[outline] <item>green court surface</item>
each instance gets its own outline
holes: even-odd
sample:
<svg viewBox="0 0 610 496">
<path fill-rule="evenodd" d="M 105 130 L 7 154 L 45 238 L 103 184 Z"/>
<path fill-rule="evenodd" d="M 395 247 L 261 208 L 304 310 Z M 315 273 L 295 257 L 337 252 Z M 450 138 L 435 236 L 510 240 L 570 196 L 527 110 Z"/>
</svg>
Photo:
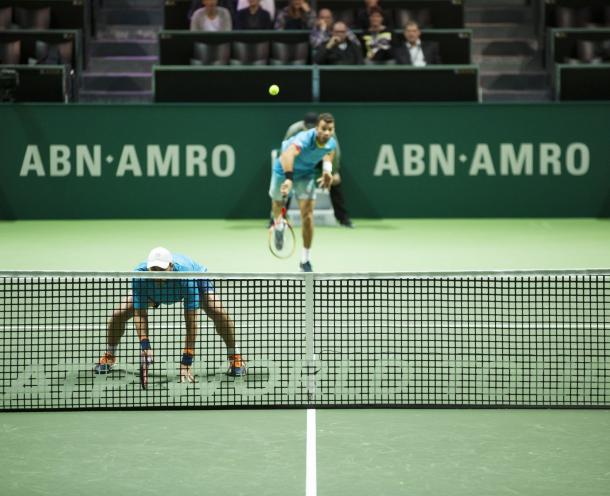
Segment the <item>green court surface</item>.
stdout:
<svg viewBox="0 0 610 496">
<path fill-rule="evenodd" d="M 301 410 L 250 410 L 246 411 L 173 411 L 34 413 L 2 413 L 0 487 L 2 494 L 19 495 L 141 494 L 146 495 L 216 494 L 249 495 L 305 495 L 305 461 L 306 413 Z M 317 493 L 321 495 L 358 495 L 385 494 L 434 496 L 444 494 L 459 496 L 485 495 L 607 496 L 610 479 L 610 415 L 604 411 L 440 410 L 318 410 L 317 415 Z"/>
<path fill-rule="evenodd" d="M 610 483 L 610 412 L 603 410 L 318 409 L 315 430 L 308 430 L 306 410 L 269 410 L 107 411 L 0 414 L 0 495 L 148 494 L 153 495 L 304 495 L 309 487 L 308 496 L 363 495 L 455 496 L 501 495 L 606 496 Z M 356 220 L 356 229 L 317 228 L 312 260 L 318 272 L 435 271 L 610 268 L 610 221 L 593 219 Z M 0 270 L 28 270 L 128 271 L 145 258 L 151 247 L 161 245 L 189 255 L 208 266 L 211 272 L 291 272 L 297 269 L 298 255 L 287 261 L 275 260 L 268 251 L 264 220 L 233 221 L 133 220 L 127 221 L 37 221 L 0 223 Z M 316 435 L 317 493 L 307 485 L 306 439 Z"/>
<path fill-rule="evenodd" d="M 356 220 L 356 229 L 321 227 L 315 231 L 312 259 L 316 272 L 424 271 L 610 268 L 610 219 L 511 219 L 429 220 Z M 143 259 L 153 246 L 163 245 L 172 250 L 190 255 L 207 266 L 211 272 L 292 272 L 298 269 L 298 254 L 286 261 L 275 260 L 267 248 L 267 233 L 264 220 L 229 221 L 219 220 L 135 220 L 123 221 L 110 220 L 106 221 L 25 221 L 0 223 L 0 268 L 18 270 L 80 270 L 129 271 Z"/>
</svg>

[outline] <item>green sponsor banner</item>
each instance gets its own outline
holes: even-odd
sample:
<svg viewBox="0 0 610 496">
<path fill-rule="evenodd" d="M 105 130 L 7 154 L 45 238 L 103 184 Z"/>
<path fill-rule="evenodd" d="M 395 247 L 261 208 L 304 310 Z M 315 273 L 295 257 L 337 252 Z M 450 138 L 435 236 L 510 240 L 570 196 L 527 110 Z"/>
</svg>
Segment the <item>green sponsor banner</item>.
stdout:
<svg viewBox="0 0 610 496">
<path fill-rule="evenodd" d="M 577 104 L 528 104 L 506 105 L 455 104 L 234 105 L 0 105 L 0 217 L 6 219 L 99 218 L 259 218 L 269 215 L 268 189 L 272 149 L 279 147 L 287 127 L 310 110 L 333 112 L 342 149 L 341 169 L 347 205 L 353 217 L 538 217 L 607 216 L 610 211 L 610 103 Z"/>
</svg>

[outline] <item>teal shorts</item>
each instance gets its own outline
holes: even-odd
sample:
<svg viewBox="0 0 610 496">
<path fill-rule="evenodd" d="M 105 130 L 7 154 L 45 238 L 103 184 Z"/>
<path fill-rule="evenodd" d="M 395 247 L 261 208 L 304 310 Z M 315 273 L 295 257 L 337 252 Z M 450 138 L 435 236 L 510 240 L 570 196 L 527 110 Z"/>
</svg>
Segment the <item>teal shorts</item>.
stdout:
<svg viewBox="0 0 610 496">
<path fill-rule="evenodd" d="M 315 200 L 316 196 L 316 191 L 315 178 L 313 177 L 294 179 L 291 193 L 299 200 Z M 281 201 L 282 199 L 280 188 L 285 179 L 284 175 L 272 172 L 269 193 L 272 200 Z"/>
</svg>

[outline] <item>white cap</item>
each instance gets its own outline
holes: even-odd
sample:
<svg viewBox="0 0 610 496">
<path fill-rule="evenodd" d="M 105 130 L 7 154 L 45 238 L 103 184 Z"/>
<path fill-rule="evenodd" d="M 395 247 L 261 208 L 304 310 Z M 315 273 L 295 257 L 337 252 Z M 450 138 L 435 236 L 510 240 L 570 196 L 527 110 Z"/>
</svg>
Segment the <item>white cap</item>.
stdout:
<svg viewBox="0 0 610 496">
<path fill-rule="evenodd" d="M 168 268 L 173 261 L 172 255 L 170 251 L 163 247 L 156 247 L 150 251 L 147 260 L 147 269 L 154 267 L 160 268 L 164 270 Z"/>
</svg>

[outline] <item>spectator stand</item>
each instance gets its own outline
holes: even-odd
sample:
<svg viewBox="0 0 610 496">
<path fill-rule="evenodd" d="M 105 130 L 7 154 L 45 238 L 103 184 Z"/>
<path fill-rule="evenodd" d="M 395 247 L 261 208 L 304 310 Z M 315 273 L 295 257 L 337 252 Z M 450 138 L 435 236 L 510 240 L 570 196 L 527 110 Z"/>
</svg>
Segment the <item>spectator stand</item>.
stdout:
<svg viewBox="0 0 610 496">
<path fill-rule="evenodd" d="M 550 29 L 548 34 L 547 57 L 556 100 L 610 100 L 610 80 L 608 74 L 610 63 L 610 28 L 561 28 L 559 29 Z"/>
<path fill-rule="evenodd" d="M 393 17 L 391 21 L 394 26 L 402 27 L 406 20 L 417 20 L 422 28 L 457 29 L 464 27 L 464 11 L 463 0 L 382 0 L 383 8 L 392 12 Z M 329 8 L 335 14 L 335 20 L 342 20 L 352 27 L 357 11 L 364 7 L 364 2 L 360 0 L 312 0 L 309 5 L 316 11 L 322 8 Z M 187 16 L 192 0 L 165 0 L 164 7 L 164 30 L 172 30 L 189 29 Z M 277 0 L 276 5 L 276 13 L 288 4 L 288 0 Z"/>
<path fill-rule="evenodd" d="M 160 65 L 307 65 L 311 60 L 311 51 L 309 47 L 309 31 L 277 31 L 273 30 L 209 32 L 171 31 L 166 30 L 159 33 Z"/>
<path fill-rule="evenodd" d="M 155 66 L 154 71 L 155 102 L 264 102 L 268 103 L 291 102 L 391 102 L 418 101 L 480 101 L 478 66 L 470 65 L 417 67 L 407 66 L 263 66 Z M 268 87 L 273 83 L 281 86 L 279 96 L 269 96 Z"/>
<path fill-rule="evenodd" d="M 385 11 L 389 11 L 393 17 L 388 23 L 397 28 L 402 28 L 407 21 L 412 20 L 417 21 L 421 29 L 459 29 L 464 27 L 464 5 L 462 0 L 381 0 L 380 5 Z M 359 10 L 365 6 L 363 0 L 317 0 L 314 5 L 316 10 L 327 8 L 333 12 L 336 20 L 344 21 L 348 26 L 352 26 Z"/>
<path fill-rule="evenodd" d="M 68 79 L 65 66 L 60 65 L 38 65 L 34 66 L 22 65 L 1 65 L 0 70 L 0 101 L 9 102 L 68 102 L 69 95 L 67 83 Z M 11 88 L 6 88 L 7 75 L 16 75 L 15 83 Z"/>
<path fill-rule="evenodd" d="M 82 71 L 86 64 L 87 42 L 91 32 L 91 2 L 83 0 L 0 0 L 0 58 L 2 63 L 7 64 L 8 59 L 15 65 L 55 66 L 58 64 L 65 65 L 65 70 L 57 72 L 45 69 L 38 72 L 31 70 L 19 71 L 24 74 L 20 79 L 20 84 L 28 84 L 35 79 L 42 85 L 49 80 L 54 87 L 46 96 L 53 95 L 53 101 L 56 101 L 57 90 L 56 78 L 57 74 L 63 74 L 65 89 L 63 100 L 77 100 Z M 19 98 L 24 98 L 28 91 L 22 90 Z"/>
<path fill-rule="evenodd" d="M 49 66 L 65 66 L 67 97 L 68 101 L 78 100 L 78 91 L 82 70 L 82 38 L 80 30 L 31 30 L 13 29 L 0 32 L 0 64 L 38 66 L 42 65 Z"/>
<path fill-rule="evenodd" d="M 86 53 L 86 46 L 91 33 L 91 6 L 89 0 L 0 0 L 0 29 L 70 30 L 80 30 L 82 34 L 81 41 L 82 53 Z M 86 61 L 83 57 L 82 64 L 86 67 Z M 3 28 L 3 24 L 8 22 L 8 27 Z"/>
</svg>

